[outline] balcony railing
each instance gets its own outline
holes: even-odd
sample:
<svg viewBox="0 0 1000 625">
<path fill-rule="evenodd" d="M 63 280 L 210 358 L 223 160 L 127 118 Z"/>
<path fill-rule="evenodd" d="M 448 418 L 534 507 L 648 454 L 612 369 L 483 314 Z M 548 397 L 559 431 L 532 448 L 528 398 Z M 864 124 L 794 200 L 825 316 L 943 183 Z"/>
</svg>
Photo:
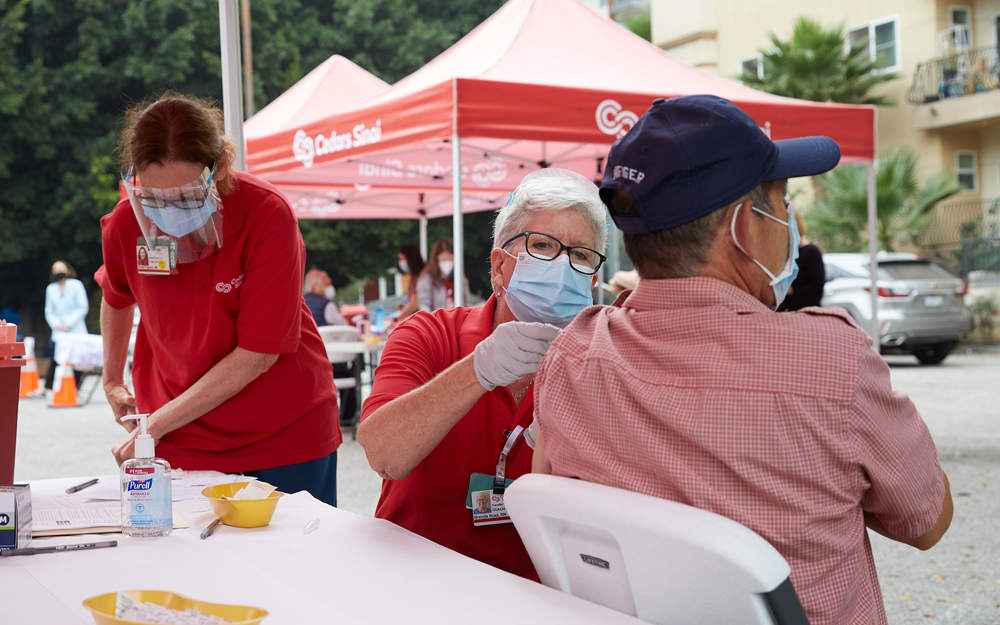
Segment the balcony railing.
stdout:
<svg viewBox="0 0 1000 625">
<path fill-rule="evenodd" d="M 909 102 L 916 105 L 1000 89 L 1000 58 L 997 45 L 992 45 L 961 52 L 919 64 L 916 70 L 913 82 L 907 96 Z"/>
<path fill-rule="evenodd" d="M 921 233 L 914 238 L 914 244 L 923 249 L 930 249 L 960 245 L 965 240 L 974 239 L 995 238 L 1000 236 L 1000 198 L 966 201 L 955 201 L 937 204 L 933 210 L 933 216 Z"/>
</svg>

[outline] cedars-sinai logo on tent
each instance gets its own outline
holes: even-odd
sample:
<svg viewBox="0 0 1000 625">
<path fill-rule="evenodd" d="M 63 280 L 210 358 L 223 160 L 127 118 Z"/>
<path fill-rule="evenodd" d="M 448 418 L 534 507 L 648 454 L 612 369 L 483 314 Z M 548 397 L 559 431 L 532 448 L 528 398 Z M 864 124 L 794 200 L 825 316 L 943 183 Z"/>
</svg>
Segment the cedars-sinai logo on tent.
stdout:
<svg viewBox="0 0 1000 625">
<path fill-rule="evenodd" d="M 370 144 L 379 143 L 381 139 L 381 120 L 377 120 L 374 126 L 368 127 L 364 124 L 358 124 L 353 127 L 352 132 L 339 134 L 334 130 L 328 137 L 321 133 L 312 138 L 300 129 L 294 134 L 292 150 L 294 157 L 306 167 L 312 167 L 315 157 L 347 150 Z"/>
<path fill-rule="evenodd" d="M 501 159 L 493 157 L 479 162 L 473 166 L 472 177 L 473 182 L 478 186 L 483 187 L 488 187 L 495 183 L 503 182 L 507 175 L 507 164 Z"/>
<path fill-rule="evenodd" d="M 638 116 L 634 112 L 622 109 L 622 105 L 615 100 L 608 99 L 601 102 L 596 109 L 596 120 L 598 128 L 605 134 L 617 136 L 619 138 L 625 135 L 635 124 L 638 120 Z"/>
</svg>

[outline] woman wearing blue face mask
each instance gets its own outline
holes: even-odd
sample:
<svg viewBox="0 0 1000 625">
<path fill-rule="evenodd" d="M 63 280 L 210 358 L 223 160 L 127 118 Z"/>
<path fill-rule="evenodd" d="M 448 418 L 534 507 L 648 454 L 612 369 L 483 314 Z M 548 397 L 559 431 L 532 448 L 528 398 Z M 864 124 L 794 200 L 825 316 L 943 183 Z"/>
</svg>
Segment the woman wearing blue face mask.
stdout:
<svg viewBox="0 0 1000 625">
<path fill-rule="evenodd" d="M 104 264 L 96 276 L 102 288 L 101 323 L 105 359 L 103 384 L 116 420 L 134 412 L 149 413 L 148 430 L 156 442 L 156 454 L 178 468 L 252 474 L 286 492 L 306 490 L 327 503 L 336 503 L 336 451 L 341 441 L 336 397 L 330 365 L 315 322 L 303 299 L 304 244 L 288 200 L 270 184 L 230 167 L 236 151 L 224 135 L 221 111 L 210 103 L 173 94 L 129 110 L 120 146 L 123 159 L 123 183 L 127 196 L 101 221 Z M 131 389 L 123 381 L 123 371 L 136 304 L 142 311 L 135 342 Z M 119 463 L 133 456 L 136 426 L 123 424 L 130 433 L 112 450 Z"/>
<path fill-rule="evenodd" d="M 506 207 L 499 211 L 494 228 L 494 248 L 490 257 L 493 294 L 482 307 L 418 312 L 399 324 L 389 338 L 376 371 L 371 395 L 365 403 L 358 438 L 374 470 L 385 479 L 376 514 L 451 549 L 510 572 L 538 580 L 530 560 L 514 528 L 493 500 L 489 519 L 472 513 L 473 493 L 491 489 L 498 472 L 502 482 L 531 471 L 534 376 L 551 341 L 592 301 L 591 292 L 604 259 L 606 217 L 595 185 L 583 176 L 566 170 L 546 169 L 527 175 Z"/>
</svg>

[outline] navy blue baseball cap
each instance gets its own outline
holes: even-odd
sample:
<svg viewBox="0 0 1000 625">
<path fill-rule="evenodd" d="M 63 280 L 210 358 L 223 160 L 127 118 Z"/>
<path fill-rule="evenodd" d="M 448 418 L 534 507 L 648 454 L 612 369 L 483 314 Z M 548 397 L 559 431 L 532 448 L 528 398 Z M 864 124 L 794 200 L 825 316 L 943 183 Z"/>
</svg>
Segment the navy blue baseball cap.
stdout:
<svg viewBox="0 0 1000 625">
<path fill-rule="evenodd" d="M 645 234 L 689 223 L 728 205 L 746 194 L 763 182 L 819 174 L 832 169 L 840 161 L 840 149 L 836 142 L 827 137 L 809 137 L 772 142 L 750 116 L 726 99 L 709 95 L 695 95 L 655 101 L 629 132 L 612 145 L 600 191 L 601 196 L 619 229 L 628 234 Z M 627 190 L 635 205 L 639 216 L 616 215 L 611 202 L 615 190 Z"/>
</svg>

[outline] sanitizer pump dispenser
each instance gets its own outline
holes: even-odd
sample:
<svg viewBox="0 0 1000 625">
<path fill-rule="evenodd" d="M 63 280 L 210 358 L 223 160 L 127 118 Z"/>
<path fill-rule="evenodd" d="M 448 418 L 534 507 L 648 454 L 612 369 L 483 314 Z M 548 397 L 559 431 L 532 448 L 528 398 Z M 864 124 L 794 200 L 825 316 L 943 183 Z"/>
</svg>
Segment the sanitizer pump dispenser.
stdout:
<svg viewBox="0 0 1000 625">
<path fill-rule="evenodd" d="M 134 458 L 123 462 L 120 469 L 122 524 L 122 534 L 135 537 L 155 537 L 171 535 L 173 526 L 172 511 L 171 468 L 168 462 L 154 456 L 154 441 L 147 431 L 147 414 L 122 416 L 121 421 L 138 420 L 139 434 L 134 441 Z"/>
</svg>

